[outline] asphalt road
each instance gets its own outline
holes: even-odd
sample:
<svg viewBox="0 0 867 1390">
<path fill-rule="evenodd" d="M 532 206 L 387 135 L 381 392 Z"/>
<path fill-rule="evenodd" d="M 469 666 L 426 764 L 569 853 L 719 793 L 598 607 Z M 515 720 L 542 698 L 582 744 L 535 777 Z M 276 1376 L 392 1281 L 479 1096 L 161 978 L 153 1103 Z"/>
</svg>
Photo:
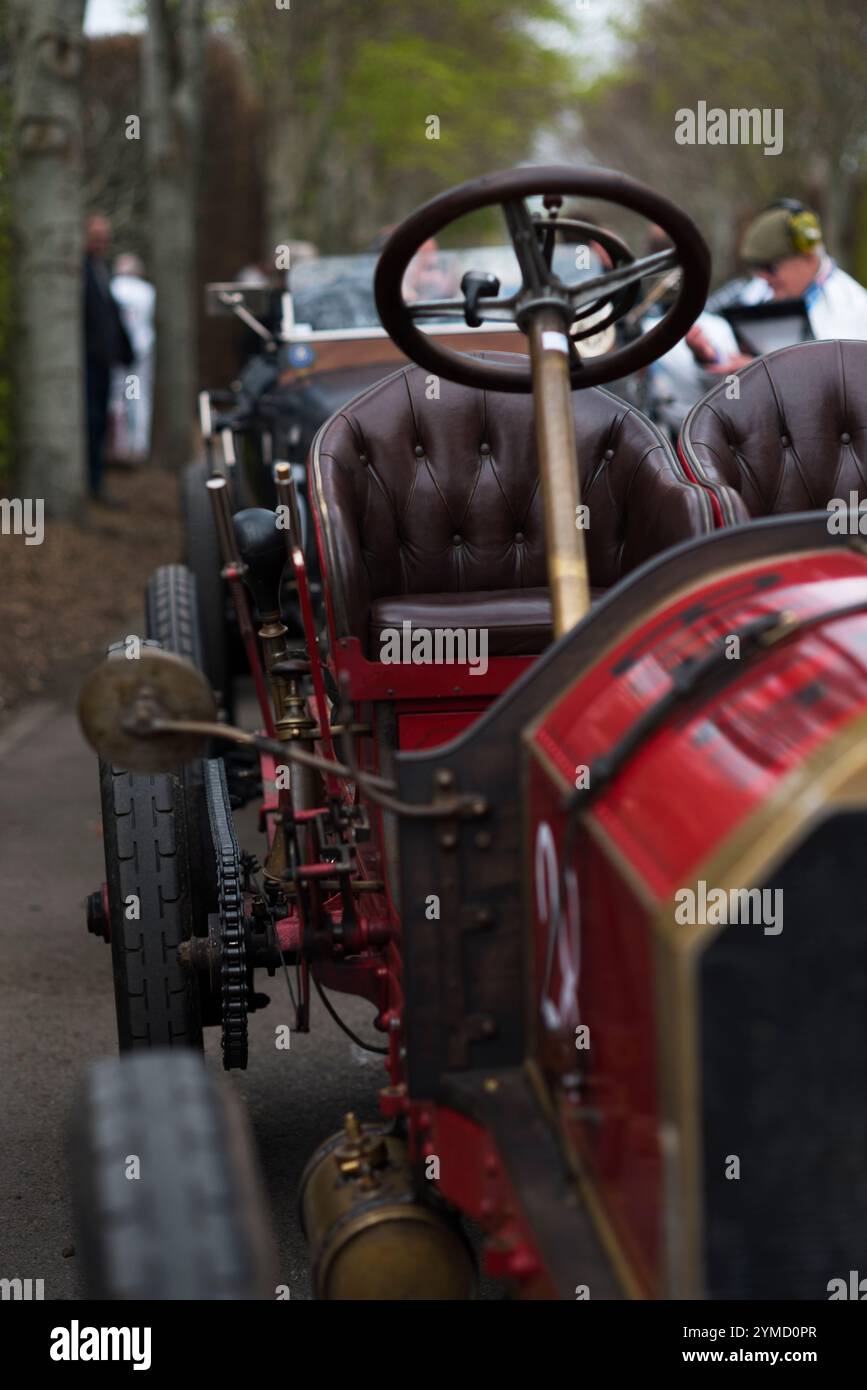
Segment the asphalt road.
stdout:
<svg viewBox="0 0 867 1390">
<path fill-rule="evenodd" d="M 0 731 L 0 1058 L 0 1277 L 44 1279 L 46 1300 L 85 1297 L 68 1196 L 66 1135 L 79 1081 L 90 1061 L 116 1052 L 110 948 L 87 933 L 84 916 L 85 898 L 104 878 L 96 760 L 82 739 L 71 710 L 39 703 Z M 250 1067 L 231 1076 L 246 1102 L 259 1148 L 279 1244 L 281 1281 L 289 1286 L 292 1300 L 311 1298 L 309 1263 L 294 1204 L 300 1173 L 315 1146 L 340 1126 L 346 1110 L 353 1109 L 364 1119 L 377 1118 L 376 1094 L 384 1076 L 381 1057 L 361 1051 L 335 1026 L 314 996 L 311 1035 L 293 1035 L 289 1052 L 275 1049 L 275 1024 L 292 1022 L 277 977 L 256 982 L 273 1003 L 251 1018 Z M 360 1036 L 379 1039 L 370 1026 L 373 1009 L 361 1000 L 340 999 L 341 1013 Z M 262 844 L 247 813 L 240 827 L 241 845 L 258 853 Z M 208 1029 L 206 1047 L 210 1064 L 219 1068 L 219 1038 Z"/>
</svg>

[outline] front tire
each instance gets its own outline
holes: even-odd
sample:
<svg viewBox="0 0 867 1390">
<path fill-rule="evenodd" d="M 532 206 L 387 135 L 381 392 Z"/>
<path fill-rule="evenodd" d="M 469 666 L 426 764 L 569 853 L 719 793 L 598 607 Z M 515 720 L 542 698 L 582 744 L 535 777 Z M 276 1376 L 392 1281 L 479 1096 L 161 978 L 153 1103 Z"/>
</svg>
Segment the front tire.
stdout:
<svg viewBox="0 0 867 1390">
<path fill-rule="evenodd" d="M 179 777 L 168 774 L 141 775 L 100 760 L 99 769 L 108 906 L 118 1040 L 120 1052 L 161 1047 L 202 1049 L 202 1003 L 197 975 L 178 960 L 178 947 L 197 930 L 206 932 L 209 904 L 193 880 L 193 870 L 202 879 L 207 822 L 196 810 L 197 799 L 204 807 L 203 782 L 198 764 L 198 794 L 194 768 Z M 195 649 L 196 629 L 192 627 L 179 654 L 188 656 Z M 150 623 L 153 594 L 148 585 L 148 618 Z M 169 636 L 172 622 L 162 621 L 163 634 Z"/>
<path fill-rule="evenodd" d="M 229 1300 L 274 1299 L 276 1286 L 276 1256 L 258 1168 L 245 1116 L 235 1093 L 196 1056 L 161 1052 L 98 1062 L 89 1069 L 73 1132 L 73 1195 L 88 1297 L 112 1300 Z"/>
<path fill-rule="evenodd" d="M 145 595 L 147 637 L 156 641 L 164 648 L 187 659 L 207 676 L 204 641 L 200 623 L 197 578 L 187 566 L 165 565 L 157 568 L 148 579 Z M 187 764 L 179 773 L 184 795 L 184 818 L 188 853 L 189 885 L 192 900 L 193 930 L 197 935 L 207 935 L 208 913 L 217 909 L 216 892 L 216 874 L 211 843 L 205 793 L 203 764 L 200 759 Z"/>
<path fill-rule="evenodd" d="M 206 674 L 198 599 L 198 582 L 192 570 L 182 565 L 162 565 L 153 572 L 148 582 L 145 595 L 147 636 L 158 641 L 166 648 L 184 657 Z"/>
<path fill-rule="evenodd" d="M 118 1042 L 121 1052 L 158 1047 L 202 1049 L 202 1026 L 196 974 L 178 960 L 178 948 L 193 932 L 193 912 L 189 878 L 185 788 L 180 780 L 164 774 L 136 775 L 100 762 L 100 783 Z"/>
</svg>

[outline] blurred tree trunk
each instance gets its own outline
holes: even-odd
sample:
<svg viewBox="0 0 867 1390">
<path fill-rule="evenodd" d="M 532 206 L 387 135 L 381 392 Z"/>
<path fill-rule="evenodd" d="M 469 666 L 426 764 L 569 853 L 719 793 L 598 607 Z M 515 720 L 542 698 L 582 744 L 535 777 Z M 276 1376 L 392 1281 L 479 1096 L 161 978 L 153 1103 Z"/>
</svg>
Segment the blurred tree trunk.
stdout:
<svg viewBox="0 0 867 1390">
<path fill-rule="evenodd" d="M 342 93 L 343 65 L 347 34 L 356 16 L 340 12 L 340 0 L 301 0 L 293 14 L 285 65 L 269 64 L 265 92 L 267 140 L 265 165 L 268 257 L 272 258 L 277 246 L 287 241 L 312 238 L 329 250 L 346 249 L 331 239 L 337 193 L 332 189 L 323 167 L 330 154 L 330 131 Z M 317 57 L 314 94 L 304 65 L 312 67 Z M 335 173 L 332 159 L 329 173 Z"/>
<path fill-rule="evenodd" d="M 194 441 L 194 415 L 197 378 L 195 276 L 196 213 L 201 141 L 202 82 L 205 28 L 204 0 L 147 0 L 148 29 L 143 42 L 144 131 L 152 241 L 149 264 L 156 291 L 156 358 L 153 453 L 165 467 L 179 468 L 191 457 Z"/>
<path fill-rule="evenodd" d="M 12 7 L 14 180 L 13 227 L 19 334 L 16 345 L 19 486 L 23 497 L 42 498 L 50 515 L 67 516 L 75 514 L 85 494 L 85 419 L 83 366 L 82 291 L 83 234 L 81 197 L 82 165 L 80 90 L 85 0 L 15 0 Z"/>
</svg>

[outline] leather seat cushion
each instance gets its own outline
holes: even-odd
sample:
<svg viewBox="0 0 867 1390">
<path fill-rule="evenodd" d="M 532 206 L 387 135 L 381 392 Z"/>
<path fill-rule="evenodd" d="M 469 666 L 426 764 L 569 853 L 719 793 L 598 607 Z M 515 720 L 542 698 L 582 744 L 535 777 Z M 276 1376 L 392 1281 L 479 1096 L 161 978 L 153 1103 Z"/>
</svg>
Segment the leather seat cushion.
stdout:
<svg viewBox="0 0 867 1390">
<path fill-rule="evenodd" d="M 443 606 L 435 626 L 485 626 L 500 651 L 538 653 L 550 638 L 550 616 L 539 607 L 547 584 L 545 533 L 532 398 L 522 395 L 473 390 L 442 379 L 432 395 L 428 373 L 411 365 L 376 385 L 348 404 L 319 430 L 311 461 L 311 495 L 317 513 L 322 566 L 331 596 L 335 636 L 357 636 L 372 661 L 380 658 L 376 606 L 399 596 L 399 607 L 389 609 L 397 627 L 426 595 Z M 584 515 L 574 519 L 584 525 L 591 584 L 605 590 L 661 549 L 713 529 L 713 509 L 706 489 L 691 484 L 656 427 L 625 402 L 599 389 L 575 392 L 573 403 Z M 469 600 L 486 605 L 472 620 L 466 612 Z M 481 354 L 517 364 L 523 359 L 502 354 Z"/>
<path fill-rule="evenodd" d="M 370 612 L 368 652 L 371 659 L 378 659 L 387 630 L 402 632 L 402 623 L 409 622 L 413 630 L 458 629 L 474 629 L 487 631 L 487 656 L 510 656 L 539 654 L 551 640 L 551 606 L 548 591 L 544 587 L 490 591 L 465 591 L 460 594 L 401 594 L 374 601 Z"/>
<path fill-rule="evenodd" d="M 402 623 L 409 622 L 413 630 L 451 629 L 456 630 L 476 629 L 487 631 L 487 653 L 490 657 L 538 655 L 552 641 L 552 614 L 548 588 L 536 588 L 467 592 L 456 594 L 400 594 L 379 599 L 372 604 L 369 625 L 369 654 L 371 659 L 377 659 L 388 636 L 395 631 L 402 633 Z M 591 590 L 591 601 L 599 598 L 605 590 Z"/>
</svg>

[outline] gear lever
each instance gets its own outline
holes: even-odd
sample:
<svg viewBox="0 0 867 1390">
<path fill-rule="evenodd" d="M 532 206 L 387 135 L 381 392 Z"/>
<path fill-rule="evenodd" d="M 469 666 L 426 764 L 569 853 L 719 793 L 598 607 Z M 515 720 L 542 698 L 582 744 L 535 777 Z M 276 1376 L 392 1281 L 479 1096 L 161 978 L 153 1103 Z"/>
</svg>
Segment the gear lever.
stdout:
<svg viewBox="0 0 867 1390">
<path fill-rule="evenodd" d="M 478 312 L 478 302 L 480 298 L 496 298 L 501 289 L 499 277 L 491 273 L 467 271 L 461 281 L 461 290 L 465 298 L 465 321 L 469 327 L 480 327 L 483 321 Z"/>
</svg>

